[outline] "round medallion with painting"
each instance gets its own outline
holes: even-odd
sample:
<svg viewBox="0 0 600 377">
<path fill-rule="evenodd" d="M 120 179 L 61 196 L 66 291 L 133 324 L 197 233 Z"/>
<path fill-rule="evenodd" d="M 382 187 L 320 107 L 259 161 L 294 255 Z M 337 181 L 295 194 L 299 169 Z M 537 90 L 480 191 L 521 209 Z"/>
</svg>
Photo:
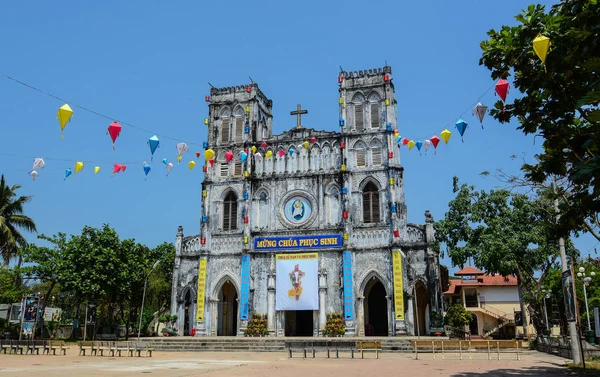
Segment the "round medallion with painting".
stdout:
<svg viewBox="0 0 600 377">
<path fill-rule="evenodd" d="M 305 223 L 310 217 L 312 212 L 310 201 L 306 198 L 302 196 L 293 196 L 286 201 L 284 208 L 284 214 L 287 221 L 295 225 L 301 225 Z"/>
</svg>

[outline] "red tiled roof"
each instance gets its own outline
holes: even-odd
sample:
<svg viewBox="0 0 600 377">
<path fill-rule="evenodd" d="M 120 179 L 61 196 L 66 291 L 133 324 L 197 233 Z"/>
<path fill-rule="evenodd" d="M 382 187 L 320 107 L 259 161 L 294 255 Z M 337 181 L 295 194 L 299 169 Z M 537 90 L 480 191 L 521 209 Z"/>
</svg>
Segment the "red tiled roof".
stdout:
<svg viewBox="0 0 600 377">
<path fill-rule="evenodd" d="M 450 295 L 455 294 L 458 287 L 467 286 L 465 287 L 490 286 L 516 286 L 518 285 L 516 277 L 510 276 L 504 277 L 500 275 L 486 275 L 478 277 L 476 284 L 474 281 L 470 283 L 463 284 L 463 280 L 449 280 L 450 285 L 448 290 L 443 294 Z"/>
<path fill-rule="evenodd" d="M 471 266 L 468 266 L 460 270 L 455 273 L 455 276 L 472 275 L 484 275 L 484 272 L 478 269 Z"/>
</svg>

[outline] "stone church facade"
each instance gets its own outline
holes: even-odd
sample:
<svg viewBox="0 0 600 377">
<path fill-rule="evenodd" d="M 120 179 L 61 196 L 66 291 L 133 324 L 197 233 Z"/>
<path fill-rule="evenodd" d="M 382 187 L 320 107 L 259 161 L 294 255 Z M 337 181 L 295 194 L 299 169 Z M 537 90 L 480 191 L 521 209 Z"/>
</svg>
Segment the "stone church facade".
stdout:
<svg viewBox="0 0 600 377">
<path fill-rule="evenodd" d="M 397 110 L 391 67 L 357 72 L 339 72 L 339 131 L 322 131 L 304 126 L 299 104 L 296 126 L 280 135 L 272 135 L 272 103 L 255 83 L 245 86 L 210 89 L 208 118 L 204 122 L 208 128 L 208 139 L 204 146 L 215 154 L 203 168 L 200 234 L 185 237 L 181 225 L 177 231 L 172 291 L 171 313 L 178 315 L 177 334 L 198 336 L 243 335 L 253 314 L 266 315 L 270 336 L 322 336 L 328 312 L 342 312 L 347 336 L 386 336 L 426 334 L 435 323 L 432 313 L 441 313 L 442 307 L 439 259 L 432 247 L 434 239 L 433 219 L 427 210 L 424 225 L 408 224 L 404 192 L 404 177 L 394 132 L 397 128 Z M 306 253 L 318 251 L 318 310 L 288 311 L 276 310 L 276 254 Z"/>
</svg>

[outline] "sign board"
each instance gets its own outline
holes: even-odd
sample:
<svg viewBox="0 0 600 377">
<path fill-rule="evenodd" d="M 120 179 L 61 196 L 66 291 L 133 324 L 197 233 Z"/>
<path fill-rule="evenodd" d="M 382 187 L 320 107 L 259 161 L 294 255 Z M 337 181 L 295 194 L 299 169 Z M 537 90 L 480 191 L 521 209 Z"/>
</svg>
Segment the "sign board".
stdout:
<svg viewBox="0 0 600 377">
<path fill-rule="evenodd" d="M 241 286 L 240 309 L 240 320 L 248 320 L 249 291 L 250 281 L 250 255 L 246 254 L 242 256 L 241 267 Z"/>
<path fill-rule="evenodd" d="M 394 302 L 395 318 L 403 320 L 404 318 L 403 284 L 402 258 L 400 250 L 393 250 L 392 255 L 394 290 Z"/>
<path fill-rule="evenodd" d="M 206 275 L 206 266 L 207 262 L 206 258 L 201 258 L 199 262 L 198 280 L 197 301 L 197 314 L 196 318 L 198 322 L 204 320 L 205 304 L 205 297 Z"/>
<path fill-rule="evenodd" d="M 256 237 L 254 240 L 254 251 L 260 251 L 285 250 L 305 250 L 318 249 L 341 248 L 343 244 L 342 235 L 315 235 L 313 236 L 303 236 L 281 237 Z"/>
<path fill-rule="evenodd" d="M 319 310 L 318 291 L 318 253 L 304 253 L 300 254 L 276 254 L 276 310 L 281 311 L 310 310 Z"/>
<path fill-rule="evenodd" d="M 344 309 L 344 318 L 347 320 L 353 320 L 353 286 L 352 263 L 352 253 L 349 251 L 343 251 L 343 287 Z"/>
</svg>

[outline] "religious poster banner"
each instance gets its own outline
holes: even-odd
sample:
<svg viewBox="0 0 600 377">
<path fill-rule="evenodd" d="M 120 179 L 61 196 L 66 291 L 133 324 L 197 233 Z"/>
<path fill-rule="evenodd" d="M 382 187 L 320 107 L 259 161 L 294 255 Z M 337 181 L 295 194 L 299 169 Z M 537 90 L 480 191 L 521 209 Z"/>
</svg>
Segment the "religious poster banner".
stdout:
<svg viewBox="0 0 600 377">
<path fill-rule="evenodd" d="M 318 253 L 304 253 L 300 254 L 276 254 L 276 310 L 281 311 L 310 310 L 319 310 L 318 291 Z"/>
<path fill-rule="evenodd" d="M 248 320 L 249 309 L 248 308 L 249 297 L 250 275 L 250 255 L 246 254 L 242 256 L 241 271 L 241 297 L 240 304 L 240 320 Z"/>
<path fill-rule="evenodd" d="M 282 250 L 302 250 L 319 249 L 340 248 L 343 244 L 343 240 L 341 235 L 316 235 L 312 236 L 303 236 L 281 237 L 256 237 L 254 240 L 254 250 L 257 251 Z"/>
<path fill-rule="evenodd" d="M 196 318 L 198 322 L 204 320 L 205 306 L 205 298 L 206 276 L 206 267 L 207 261 L 205 258 L 201 258 L 199 262 L 198 280 L 197 299 L 197 314 Z"/>
<path fill-rule="evenodd" d="M 393 273 L 394 277 L 394 296 L 395 318 L 403 320 L 404 318 L 403 276 L 402 271 L 402 258 L 400 250 L 393 250 L 392 253 Z"/>
<path fill-rule="evenodd" d="M 352 263 L 352 253 L 349 251 L 343 251 L 343 282 L 344 310 L 344 318 L 347 320 L 353 320 L 353 286 Z"/>
</svg>

